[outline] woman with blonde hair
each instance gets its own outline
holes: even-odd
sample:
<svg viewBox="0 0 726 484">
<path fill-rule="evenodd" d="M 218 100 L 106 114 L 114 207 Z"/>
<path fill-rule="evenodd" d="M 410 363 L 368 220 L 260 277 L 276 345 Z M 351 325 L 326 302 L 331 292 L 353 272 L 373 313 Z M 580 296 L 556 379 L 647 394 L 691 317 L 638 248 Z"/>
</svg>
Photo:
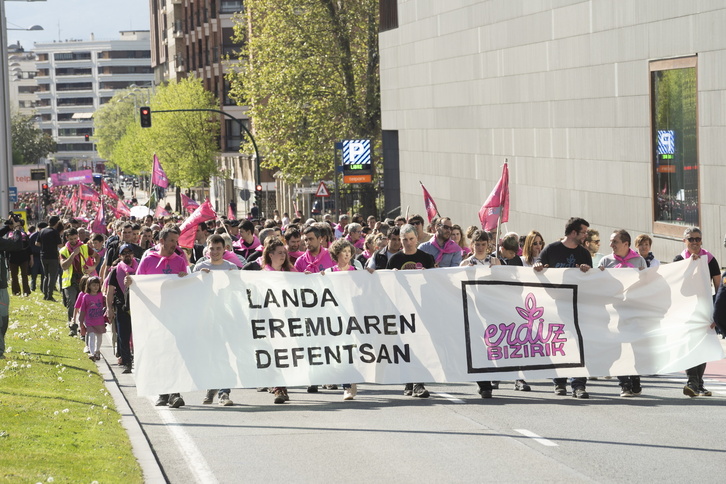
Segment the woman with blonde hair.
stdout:
<svg viewBox="0 0 726 484">
<path fill-rule="evenodd" d="M 545 244 L 542 236 L 537 230 L 533 230 L 526 236 L 522 252 L 521 260 L 522 259 L 523 266 L 532 268 L 536 260 L 543 249 Z"/>
</svg>

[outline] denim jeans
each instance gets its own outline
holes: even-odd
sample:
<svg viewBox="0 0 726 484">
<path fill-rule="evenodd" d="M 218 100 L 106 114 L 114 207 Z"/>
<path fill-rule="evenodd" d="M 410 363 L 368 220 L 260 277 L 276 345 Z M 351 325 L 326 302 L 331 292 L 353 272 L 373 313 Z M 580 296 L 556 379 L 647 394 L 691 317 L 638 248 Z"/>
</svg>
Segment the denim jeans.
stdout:
<svg viewBox="0 0 726 484">
<path fill-rule="evenodd" d="M 585 389 L 587 380 L 586 377 L 574 377 L 570 379 L 570 384 L 573 391 L 577 388 L 581 388 Z M 562 387 L 566 387 L 567 382 L 568 378 L 554 378 L 552 380 L 555 386 Z"/>
<path fill-rule="evenodd" d="M 132 330 L 131 317 L 129 313 L 117 307 L 115 308 L 117 335 L 117 343 L 118 353 L 121 358 L 122 365 L 127 366 L 132 364 L 132 360 L 130 346 L 130 342 L 132 334 Z"/>
</svg>

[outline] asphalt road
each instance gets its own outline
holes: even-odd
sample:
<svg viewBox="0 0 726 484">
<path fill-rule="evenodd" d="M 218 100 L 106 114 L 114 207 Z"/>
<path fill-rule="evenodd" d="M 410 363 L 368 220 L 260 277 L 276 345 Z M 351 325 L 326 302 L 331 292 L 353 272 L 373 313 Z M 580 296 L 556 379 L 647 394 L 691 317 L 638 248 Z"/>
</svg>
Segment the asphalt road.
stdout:
<svg viewBox="0 0 726 484">
<path fill-rule="evenodd" d="M 342 401 L 342 390 L 325 390 L 309 395 L 304 388 L 290 389 L 291 401 L 275 406 L 272 395 L 249 389 L 231 391 L 234 406 L 202 405 L 203 392 L 183 394 L 187 405 L 179 409 L 153 407 L 153 400 L 136 395 L 132 375 L 124 375 L 112 361 L 108 345 L 104 354 L 111 364 L 110 384 L 118 383 L 144 433 L 166 479 L 171 483 L 260 482 L 425 482 L 673 482 L 678 481 L 723 482 L 726 469 L 726 447 L 721 420 L 726 402 L 726 361 L 708 364 L 706 387 L 714 391 L 714 397 L 687 398 L 681 392 L 685 379 L 683 374 L 643 378 L 643 396 L 621 399 L 616 379 L 589 381 L 590 400 L 554 396 L 550 381 L 532 381 L 532 392 L 515 392 L 510 382 L 503 382 L 492 399 L 480 399 L 475 384 L 430 384 L 431 399 L 419 399 L 402 396 L 402 385 L 360 385 L 355 401 Z"/>
</svg>

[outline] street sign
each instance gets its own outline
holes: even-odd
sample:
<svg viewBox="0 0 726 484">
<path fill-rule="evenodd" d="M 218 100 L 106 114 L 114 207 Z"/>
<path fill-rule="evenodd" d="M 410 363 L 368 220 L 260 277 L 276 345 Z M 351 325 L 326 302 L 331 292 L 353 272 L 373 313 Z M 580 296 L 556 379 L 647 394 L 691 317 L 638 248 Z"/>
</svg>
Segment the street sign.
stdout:
<svg viewBox="0 0 726 484">
<path fill-rule="evenodd" d="M 304 194 L 315 194 L 319 187 L 295 187 L 293 191 L 295 195 Z"/>
<path fill-rule="evenodd" d="M 47 178 L 46 169 L 44 168 L 39 168 L 35 169 L 31 169 L 30 172 L 30 176 L 31 180 L 39 181 L 46 180 Z"/>
<path fill-rule="evenodd" d="M 316 198 L 317 197 L 329 197 L 330 193 L 327 187 L 324 182 L 320 182 L 320 183 L 315 193 Z"/>
<path fill-rule="evenodd" d="M 241 200 L 246 201 L 250 200 L 251 194 L 250 190 L 245 188 L 245 189 L 240 190 L 239 195 Z"/>
<path fill-rule="evenodd" d="M 371 148 L 370 140 L 363 139 L 361 140 L 344 140 L 342 143 L 342 151 L 343 157 L 342 162 L 344 179 L 344 183 L 364 183 L 372 181 L 372 171 Z"/>
<path fill-rule="evenodd" d="M 11 203 L 17 203 L 18 201 L 18 192 L 17 187 L 13 186 L 9 186 L 11 187 L 8 187 L 9 201 Z"/>
</svg>

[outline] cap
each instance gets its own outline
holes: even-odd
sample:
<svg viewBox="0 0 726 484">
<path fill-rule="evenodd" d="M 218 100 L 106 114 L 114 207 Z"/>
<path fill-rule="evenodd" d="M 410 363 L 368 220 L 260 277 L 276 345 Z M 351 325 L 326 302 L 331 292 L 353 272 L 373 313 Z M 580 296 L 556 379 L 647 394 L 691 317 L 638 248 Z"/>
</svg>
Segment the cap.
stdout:
<svg viewBox="0 0 726 484">
<path fill-rule="evenodd" d="M 133 248 L 131 244 L 124 244 L 122 245 L 121 245 L 119 250 L 119 254 L 121 254 L 125 251 L 123 250 L 129 250 L 133 252 Z"/>
</svg>

